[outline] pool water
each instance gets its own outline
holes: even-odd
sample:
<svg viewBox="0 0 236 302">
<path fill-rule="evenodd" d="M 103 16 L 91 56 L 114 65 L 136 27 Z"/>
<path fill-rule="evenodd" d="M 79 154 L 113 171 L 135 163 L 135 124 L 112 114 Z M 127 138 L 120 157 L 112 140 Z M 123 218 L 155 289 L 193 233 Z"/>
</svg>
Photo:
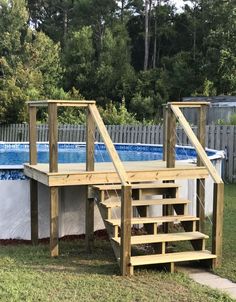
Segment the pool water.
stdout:
<svg viewBox="0 0 236 302">
<path fill-rule="evenodd" d="M 156 145 L 132 145 L 114 144 L 122 161 L 141 161 L 162 160 L 162 146 Z M 29 162 L 29 145 L 25 143 L 21 144 L 12 143 L 0 144 L 0 165 L 20 165 Z M 67 143 L 69 144 L 58 143 L 58 153 L 59 163 L 81 163 L 86 161 L 86 148 L 85 144 L 79 144 Z M 187 147 L 176 147 L 176 160 L 192 159 L 196 158 L 196 153 L 194 149 Z M 40 143 L 37 146 L 38 163 L 49 163 L 49 151 L 48 144 Z M 104 145 L 102 144 L 96 144 L 95 151 L 95 162 L 107 162 L 111 161 Z M 208 155 L 213 155 L 215 152 L 207 151 Z"/>
</svg>

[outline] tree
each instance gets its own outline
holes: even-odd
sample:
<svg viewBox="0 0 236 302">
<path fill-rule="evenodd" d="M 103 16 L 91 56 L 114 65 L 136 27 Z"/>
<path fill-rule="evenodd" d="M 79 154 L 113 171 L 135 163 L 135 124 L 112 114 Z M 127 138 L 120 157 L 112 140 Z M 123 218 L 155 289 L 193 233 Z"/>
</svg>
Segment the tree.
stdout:
<svg viewBox="0 0 236 302">
<path fill-rule="evenodd" d="M 60 48 L 42 33 L 38 33 L 30 29 L 27 25 L 28 17 L 25 2 L 22 0 L 16 2 L 2 1 L 0 5 L 0 54 L 1 52 L 0 62 L 2 73 L 0 80 L 0 98 L 1 108 L 0 113 L 1 123 L 18 122 L 25 121 L 27 117 L 26 106 L 26 101 L 32 99 L 49 97 L 54 87 L 58 85 L 60 78 L 61 71 L 59 54 Z"/>
<path fill-rule="evenodd" d="M 92 27 L 84 26 L 81 30 L 73 32 L 68 40 L 66 47 L 64 51 L 64 59 L 66 71 L 65 72 L 65 86 L 68 91 L 71 87 L 75 87 L 75 88 L 80 90 L 85 97 L 89 97 L 91 83 L 93 83 L 95 64 L 94 66 L 95 55 L 95 51 L 92 38 L 93 34 Z"/>
</svg>

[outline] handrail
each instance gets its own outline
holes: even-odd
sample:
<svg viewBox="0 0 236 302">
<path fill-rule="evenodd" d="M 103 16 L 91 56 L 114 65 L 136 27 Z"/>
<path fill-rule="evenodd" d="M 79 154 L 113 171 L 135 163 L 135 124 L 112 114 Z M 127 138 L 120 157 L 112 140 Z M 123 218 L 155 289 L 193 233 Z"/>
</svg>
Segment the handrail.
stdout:
<svg viewBox="0 0 236 302">
<path fill-rule="evenodd" d="M 212 164 L 203 148 L 198 139 L 192 130 L 189 124 L 177 104 L 170 103 L 171 108 L 176 117 L 181 125 L 185 131 L 185 132 L 192 144 L 195 148 L 200 159 L 207 169 L 209 173 L 212 177 L 215 183 L 223 183 L 222 179 L 221 178 L 218 174 L 215 168 Z"/>
<path fill-rule="evenodd" d="M 33 101 L 27 102 L 28 106 L 31 107 L 45 107 L 49 105 L 50 104 L 56 104 L 58 108 L 59 107 L 61 106 L 66 107 L 86 107 L 90 104 L 95 104 L 95 101 L 79 100 L 43 100 L 39 101 Z"/>
<path fill-rule="evenodd" d="M 104 143 L 111 158 L 114 166 L 120 178 L 122 185 L 128 185 L 129 183 L 129 179 L 124 167 L 115 148 L 107 130 L 105 126 L 97 108 L 95 104 L 89 104 L 88 107 L 91 114 L 103 139 Z"/>
</svg>

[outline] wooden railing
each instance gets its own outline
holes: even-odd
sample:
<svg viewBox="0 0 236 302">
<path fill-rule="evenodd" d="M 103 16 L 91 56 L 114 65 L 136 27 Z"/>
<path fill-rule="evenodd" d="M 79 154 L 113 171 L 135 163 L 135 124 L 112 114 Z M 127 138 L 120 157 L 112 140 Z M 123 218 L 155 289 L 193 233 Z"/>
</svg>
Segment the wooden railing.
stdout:
<svg viewBox="0 0 236 302">
<path fill-rule="evenodd" d="M 176 131 L 176 119 L 183 128 L 193 146 L 196 150 L 198 157 L 197 165 L 206 167 L 214 182 L 213 207 L 212 244 L 212 252 L 217 255 L 217 259 L 215 261 L 215 267 L 220 266 L 222 258 L 222 240 L 223 218 L 224 192 L 224 183 L 206 154 L 205 149 L 205 117 L 207 102 L 192 102 L 188 103 L 184 102 L 179 103 L 175 102 L 167 103 L 166 110 L 165 132 L 164 157 L 168 167 L 173 167 L 175 164 L 175 149 L 176 139 L 175 135 Z M 204 225 L 205 215 L 204 211 L 205 201 L 205 180 L 200 178 L 197 182 L 197 214 L 200 219 L 200 223 L 198 227 L 200 231 L 204 231 Z M 199 110 L 198 137 L 195 135 L 186 119 L 180 109 L 180 108 L 191 107 L 200 109 Z"/>
<path fill-rule="evenodd" d="M 43 101 L 29 102 L 30 126 L 29 131 L 30 153 L 30 165 L 37 165 L 37 154 L 36 143 L 37 139 L 36 118 L 36 108 L 40 106 L 48 106 L 49 142 L 49 172 L 58 172 L 58 129 L 57 108 L 60 106 L 64 106 L 85 107 L 87 110 L 86 135 L 86 171 L 94 171 L 94 154 L 95 132 L 95 124 L 100 133 L 122 185 L 121 204 L 121 245 L 120 264 L 122 275 L 130 275 L 131 240 L 131 186 L 129 182 L 128 176 L 116 150 L 96 106 L 95 101 L 74 101 L 53 100 Z M 91 197 L 89 186 L 87 186 L 86 211 L 86 224 L 85 228 L 86 238 L 86 248 L 88 252 L 91 252 L 93 243 L 94 225 L 93 219 L 94 215 L 94 201 Z M 52 254 L 58 255 L 58 251 L 52 247 L 57 245 L 53 242 L 53 238 L 57 238 L 56 234 L 51 237 Z M 51 197 L 58 193 L 58 187 L 50 187 L 51 193 Z M 31 186 L 35 188 L 34 180 L 31 180 Z M 52 224 L 51 232 L 56 233 Z M 51 205 L 51 211 L 54 211 L 54 209 Z M 51 204 L 57 204 L 52 202 Z"/>
</svg>

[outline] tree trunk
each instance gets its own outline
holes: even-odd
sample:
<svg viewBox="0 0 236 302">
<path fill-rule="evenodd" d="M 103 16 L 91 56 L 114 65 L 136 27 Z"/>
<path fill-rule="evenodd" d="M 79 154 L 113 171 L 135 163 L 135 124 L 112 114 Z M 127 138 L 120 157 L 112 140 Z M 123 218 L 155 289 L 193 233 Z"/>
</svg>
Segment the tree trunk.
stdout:
<svg viewBox="0 0 236 302">
<path fill-rule="evenodd" d="M 149 48 L 149 12 L 148 8 L 149 0 L 145 0 L 145 46 L 144 63 L 144 71 L 146 71 L 148 67 Z"/>
<path fill-rule="evenodd" d="M 156 11 L 157 7 L 155 7 L 154 23 L 154 37 L 153 52 L 153 69 L 157 68 L 156 67 L 156 63 L 157 49 L 157 25 L 156 14 L 157 16 Z"/>
<path fill-rule="evenodd" d="M 68 11 L 66 8 L 63 13 L 63 37 L 64 47 L 66 44 L 67 37 L 68 27 Z"/>
<path fill-rule="evenodd" d="M 124 4 L 125 0 L 122 0 L 121 3 L 121 21 L 123 24 L 124 14 Z"/>
</svg>

